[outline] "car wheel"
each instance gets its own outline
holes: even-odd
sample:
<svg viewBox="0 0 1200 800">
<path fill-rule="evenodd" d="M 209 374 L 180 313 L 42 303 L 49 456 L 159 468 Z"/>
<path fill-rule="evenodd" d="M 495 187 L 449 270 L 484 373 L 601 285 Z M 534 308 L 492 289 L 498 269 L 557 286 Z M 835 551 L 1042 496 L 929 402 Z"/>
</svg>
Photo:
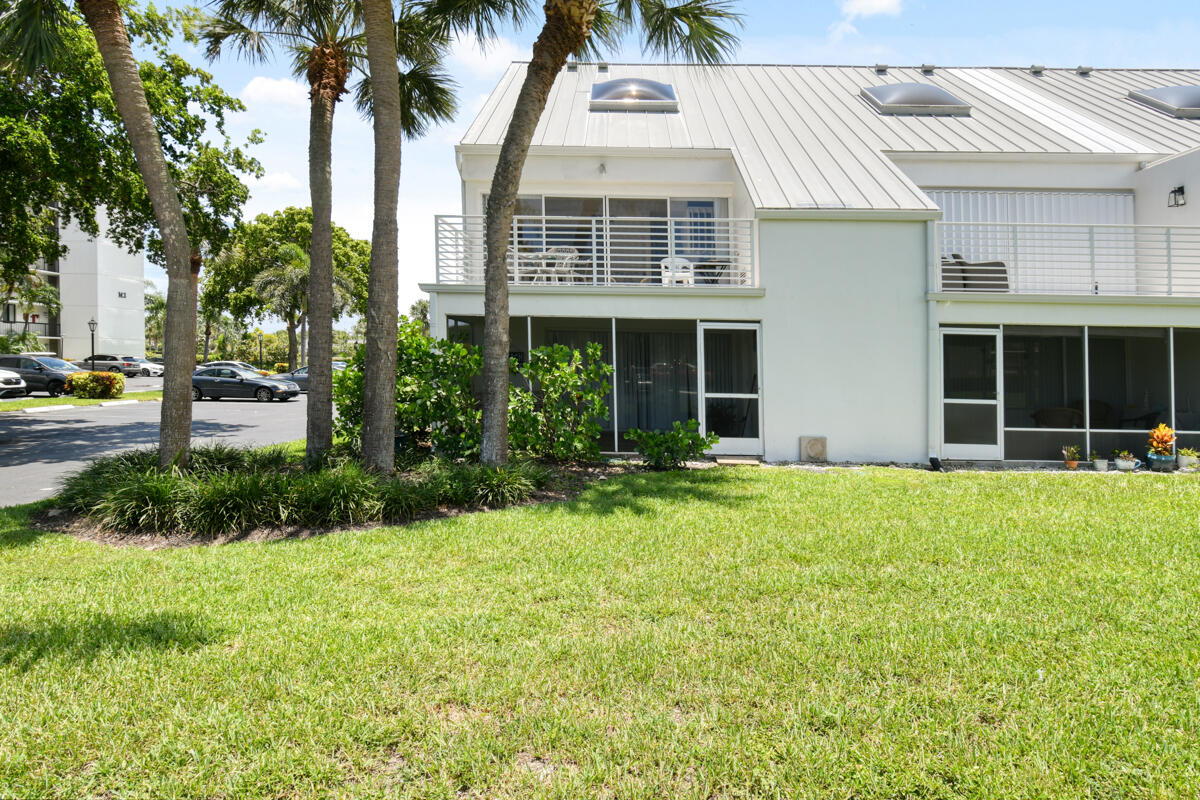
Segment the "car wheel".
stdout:
<svg viewBox="0 0 1200 800">
<path fill-rule="evenodd" d="M 144 368 L 140 370 L 140 375 L 143 377 L 149 377 L 150 373 L 149 369 Z"/>
<path fill-rule="evenodd" d="M 119 368 L 117 367 L 113 367 L 108 370 L 108 371 L 112 373 L 120 373 L 123 371 Z"/>
<path fill-rule="evenodd" d="M 272 398 L 272 394 L 271 390 L 265 387 L 263 387 L 256 390 L 255 395 L 256 400 L 260 402 L 269 402 Z"/>
<path fill-rule="evenodd" d="M 57 382 L 52 382 L 48 385 L 47 390 L 50 397 L 58 397 L 63 393 L 64 387 L 64 383 L 55 381 Z"/>
<path fill-rule="evenodd" d="M 197 387 L 193 385 L 191 392 L 193 401 L 198 401 L 202 399 L 202 394 L 201 390 Z"/>
</svg>

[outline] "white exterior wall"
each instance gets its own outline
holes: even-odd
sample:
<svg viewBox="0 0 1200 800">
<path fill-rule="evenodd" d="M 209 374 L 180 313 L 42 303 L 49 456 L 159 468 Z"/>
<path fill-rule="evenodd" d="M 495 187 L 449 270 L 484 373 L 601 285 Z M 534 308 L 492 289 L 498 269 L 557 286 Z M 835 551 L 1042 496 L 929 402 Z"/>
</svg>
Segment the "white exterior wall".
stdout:
<svg viewBox="0 0 1200 800">
<path fill-rule="evenodd" d="M 797 460 L 800 435 L 827 436 L 830 461 L 924 461 L 927 455 L 927 383 L 926 224 L 918 222 L 770 220 L 761 222 L 759 241 L 765 292 L 763 324 L 766 456 L 770 461 Z"/>
<path fill-rule="evenodd" d="M 1134 178 L 1136 197 L 1136 223 L 1150 225 L 1200 225 L 1200 150 L 1190 150 L 1179 155 L 1159 161 L 1137 172 Z M 1168 207 L 1168 193 L 1177 186 L 1185 186 L 1185 193 L 1190 195 L 1188 204 L 1177 207 Z"/>
<path fill-rule="evenodd" d="M 60 321 L 64 357 L 72 360 L 90 355 L 91 336 L 87 322 L 94 318 L 97 322 L 96 351 L 120 355 L 145 355 L 144 294 L 143 254 L 130 254 L 108 240 L 91 240 L 73 223 L 62 230 L 61 237 L 69 252 L 60 260 L 60 300 L 63 306 Z"/>
<path fill-rule="evenodd" d="M 761 220 L 758 238 L 763 289 L 718 292 L 704 288 L 624 288 L 510 287 L 511 316 L 761 322 L 764 456 L 769 461 L 798 461 L 800 435 L 826 436 L 831 461 L 923 461 L 927 455 L 927 377 L 926 226 L 924 222 L 797 220 Z M 482 295 L 478 288 L 430 286 L 435 335 L 445 335 L 445 317 L 482 315 Z"/>
</svg>

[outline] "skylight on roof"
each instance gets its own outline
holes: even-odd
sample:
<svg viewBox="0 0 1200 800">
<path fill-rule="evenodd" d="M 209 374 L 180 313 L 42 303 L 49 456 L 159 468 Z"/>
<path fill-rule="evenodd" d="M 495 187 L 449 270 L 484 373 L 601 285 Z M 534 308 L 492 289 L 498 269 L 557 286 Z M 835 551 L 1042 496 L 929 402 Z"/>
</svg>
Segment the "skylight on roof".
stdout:
<svg viewBox="0 0 1200 800">
<path fill-rule="evenodd" d="M 892 115 L 955 116 L 967 116 L 970 112 L 970 106 L 944 89 L 930 84 L 907 82 L 863 88 L 861 94 L 879 114 Z"/>
<path fill-rule="evenodd" d="M 624 78 L 593 84 L 589 108 L 594 111 L 678 111 L 678 102 L 672 85 L 641 78 Z"/>
<path fill-rule="evenodd" d="M 1200 85 L 1179 85 L 1130 91 L 1128 96 L 1141 103 L 1179 118 L 1200 118 Z"/>
</svg>

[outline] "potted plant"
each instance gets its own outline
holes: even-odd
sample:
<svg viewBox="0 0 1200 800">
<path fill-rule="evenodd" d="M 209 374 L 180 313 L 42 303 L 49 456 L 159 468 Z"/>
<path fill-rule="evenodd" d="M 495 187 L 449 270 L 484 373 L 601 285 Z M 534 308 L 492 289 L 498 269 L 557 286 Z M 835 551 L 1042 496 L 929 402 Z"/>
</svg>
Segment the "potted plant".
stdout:
<svg viewBox="0 0 1200 800">
<path fill-rule="evenodd" d="M 1174 447 L 1176 436 L 1175 431 L 1164 423 L 1160 424 L 1150 431 L 1149 435 L 1147 459 L 1152 469 L 1156 471 L 1171 471 L 1175 466 L 1175 459 Z"/>
<path fill-rule="evenodd" d="M 1113 460 L 1116 467 L 1119 471 L 1133 471 L 1142 465 L 1142 462 L 1126 450 L 1113 450 Z"/>
<path fill-rule="evenodd" d="M 1177 464 L 1178 468 L 1183 469 L 1193 468 L 1200 464 L 1200 452 L 1192 448 L 1188 448 L 1184 447 L 1177 450 Z"/>
<path fill-rule="evenodd" d="M 1080 448 L 1076 445 L 1065 445 L 1062 449 L 1065 465 L 1069 470 L 1073 470 L 1077 469 L 1080 456 Z"/>
<path fill-rule="evenodd" d="M 1090 454 L 1089 459 L 1093 464 L 1093 466 L 1096 471 L 1103 472 L 1108 470 L 1108 460 L 1106 457 L 1102 457 L 1099 453 L 1093 450 Z"/>
</svg>

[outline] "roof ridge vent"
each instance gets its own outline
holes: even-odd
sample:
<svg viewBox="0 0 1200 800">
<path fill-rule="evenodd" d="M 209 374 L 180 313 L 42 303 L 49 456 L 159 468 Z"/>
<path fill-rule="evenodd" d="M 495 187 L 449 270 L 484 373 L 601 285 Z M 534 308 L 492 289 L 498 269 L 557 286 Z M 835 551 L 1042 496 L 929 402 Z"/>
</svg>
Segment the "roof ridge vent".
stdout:
<svg viewBox="0 0 1200 800">
<path fill-rule="evenodd" d="M 929 75 L 933 73 L 935 69 L 935 64 L 922 64 L 920 67 L 921 72 L 924 74 Z"/>
<path fill-rule="evenodd" d="M 597 72 L 609 72 L 609 63 L 605 61 L 600 61 L 597 65 Z"/>
<path fill-rule="evenodd" d="M 1090 76 L 1094 69 L 1090 66 L 1085 66 L 1081 65 L 1076 68 L 1075 72 L 1079 75 L 1085 77 Z"/>
<path fill-rule="evenodd" d="M 577 61 L 572 60 L 567 63 L 566 68 L 568 72 L 577 72 L 579 65 Z"/>
<path fill-rule="evenodd" d="M 885 64 L 876 64 L 874 67 L 875 72 L 878 74 L 887 74 L 889 67 Z"/>
<path fill-rule="evenodd" d="M 1029 70 L 1033 75 L 1037 76 L 1041 76 L 1044 72 L 1046 68 L 1044 65 L 1035 65 L 1030 66 Z"/>
</svg>

